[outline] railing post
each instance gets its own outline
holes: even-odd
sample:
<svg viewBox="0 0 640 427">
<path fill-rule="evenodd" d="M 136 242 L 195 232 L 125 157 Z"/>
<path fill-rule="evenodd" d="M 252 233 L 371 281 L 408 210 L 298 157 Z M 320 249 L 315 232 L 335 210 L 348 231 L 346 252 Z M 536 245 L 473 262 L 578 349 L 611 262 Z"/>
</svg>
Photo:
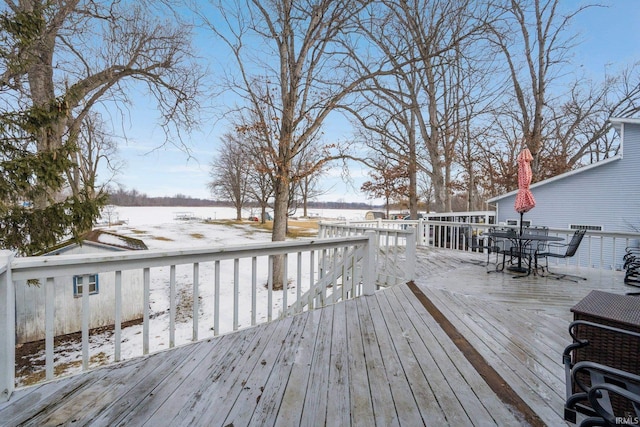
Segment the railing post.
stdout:
<svg viewBox="0 0 640 427">
<path fill-rule="evenodd" d="M 405 256 L 406 260 L 405 271 L 405 281 L 413 281 L 415 278 L 416 256 L 416 233 L 411 233 L 406 235 L 406 239 Z"/>
<path fill-rule="evenodd" d="M 4 250 L 0 252 L 0 401 L 8 401 L 15 387 L 15 302 L 14 287 L 11 275 L 11 263 L 13 259 L 13 252 Z"/>
<path fill-rule="evenodd" d="M 368 240 L 363 259 L 363 293 L 366 295 L 372 295 L 375 291 L 376 287 L 377 269 L 375 256 L 375 252 L 377 248 L 377 235 L 375 231 L 371 230 L 365 232 L 365 236 L 367 236 Z"/>
</svg>

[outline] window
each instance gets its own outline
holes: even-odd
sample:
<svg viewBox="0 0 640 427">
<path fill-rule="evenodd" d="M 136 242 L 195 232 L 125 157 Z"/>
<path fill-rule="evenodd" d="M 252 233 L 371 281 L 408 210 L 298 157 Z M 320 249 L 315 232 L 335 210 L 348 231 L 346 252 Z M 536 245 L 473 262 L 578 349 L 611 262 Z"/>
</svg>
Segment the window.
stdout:
<svg viewBox="0 0 640 427">
<path fill-rule="evenodd" d="M 511 226 L 518 226 L 519 224 L 519 220 L 507 219 L 506 221 L 506 225 Z M 529 220 L 523 220 L 522 223 L 523 227 L 530 227 L 531 225 L 531 221 Z"/>
<path fill-rule="evenodd" d="M 99 287 L 97 274 L 92 274 L 94 275 L 74 276 L 73 280 L 74 290 L 74 297 L 81 297 L 83 292 L 83 286 L 86 285 L 89 287 L 89 294 L 98 294 Z"/>
</svg>

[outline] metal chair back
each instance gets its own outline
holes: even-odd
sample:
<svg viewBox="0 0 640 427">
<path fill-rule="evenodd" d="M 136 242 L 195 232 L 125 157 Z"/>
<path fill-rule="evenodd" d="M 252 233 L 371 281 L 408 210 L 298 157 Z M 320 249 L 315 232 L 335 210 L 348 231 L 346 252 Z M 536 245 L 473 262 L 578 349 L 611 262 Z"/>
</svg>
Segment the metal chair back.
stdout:
<svg viewBox="0 0 640 427">
<path fill-rule="evenodd" d="M 564 257 L 573 257 L 577 251 L 578 248 L 587 230 L 576 230 L 571 240 L 567 246 L 567 249 Z"/>
</svg>

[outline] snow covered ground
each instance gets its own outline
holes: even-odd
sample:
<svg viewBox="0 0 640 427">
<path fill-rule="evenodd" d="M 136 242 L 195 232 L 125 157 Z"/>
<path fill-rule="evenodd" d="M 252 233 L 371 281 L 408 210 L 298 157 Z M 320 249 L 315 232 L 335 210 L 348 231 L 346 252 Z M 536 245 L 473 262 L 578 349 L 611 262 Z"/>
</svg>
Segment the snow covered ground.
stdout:
<svg viewBox="0 0 640 427">
<path fill-rule="evenodd" d="M 202 247 L 221 247 L 271 241 L 271 234 L 248 223 L 236 224 L 213 224 L 203 219 L 219 220 L 235 218 L 235 209 L 229 208 L 134 207 L 114 207 L 111 215 L 123 220 L 125 224 L 103 228 L 110 231 L 143 240 L 149 249 L 162 249 L 166 250 Z M 151 313 L 150 328 L 150 352 L 156 352 L 169 347 L 169 267 L 152 268 L 150 304 Z M 176 293 L 177 305 L 175 337 L 177 346 L 191 342 L 193 331 L 192 313 L 193 307 L 192 264 L 176 266 Z M 199 340 L 213 335 L 214 315 L 214 291 L 213 287 L 214 263 L 203 263 L 200 267 L 200 278 L 198 332 Z M 221 265 L 220 302 L 220 333 L 230 332 L 233 328 L 233 261 L 223 261 Z M 81 347 L 78 340 L 71 340 L 55 347 L 56 373 L 70 374 L 81 371 Z M 241 288 L 238 296 L 239 316 L 239 328 L 251 326 L 251 269 L 250 260 L 241 260 L 240 273 Z M 113 361 L 114 347 L 112 331 L 90 335 L 90 358 L 92 367 Z M 122 328 L 122 359 L 142 356 L 142 324 Z M 309 215 L 325 219 L 336 219 L 363 220 L 366 211 L 355 210 L 311 210 Z M 268 292 L 263 281 L 257 285 L 256 293 L 257 307 L 256 312 L 257 324 L 267 321 L 268 306 Z M 273 293 L 272 310 L 275 319 L 282 305 L 282 291 Z M 260 257 L 258 263 L 258 277 L 267 277 L 267 257 Z M 29 357 L 33 361 L 44 361 L 44 355 L 43 351 Z M 289 272 L 295 271 L 296 257 L 289 257 Z M 18 385 L 29 384 L 30 378 L 18 376 Z M 295 283 L 288 289 L 290 302 L 295 296 Z M 43 366 L 36 373 L 32 368 L 30 375 L 37 377 L 42 375 Z M 186 215 L 198 219 L 184 220 Z"/>
<path fill-rule="evenodd" d="M 235 219 L 236 213 L 234 208 L 224 207 L 114 207 L 116 217 L 122 220 L 127 221 L 129 225 L 142 225 L 175 224 L 174 218 L 180 214 L 190 213 L 197 218 L 217 220 L 226 219 Z M 309 209 L 308 213 L 310 217 L 322 219 L 333 219 L 364 220 L 367 210 L 343 210 L 321 209 Z M 243 219 L 260 213 L 260 209 L 245 209 L 243 212 Z M 301 210 L 297 213 L 301 215 Z"/>
</svg>

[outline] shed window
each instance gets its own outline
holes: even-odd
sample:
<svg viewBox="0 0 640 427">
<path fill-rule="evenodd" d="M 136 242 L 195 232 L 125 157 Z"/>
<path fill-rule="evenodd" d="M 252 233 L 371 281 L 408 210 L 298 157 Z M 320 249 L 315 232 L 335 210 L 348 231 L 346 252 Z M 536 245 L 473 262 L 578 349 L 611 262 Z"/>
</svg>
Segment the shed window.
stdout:
<svg viewBox="0 0 640 427">
<path fill-rule="evenodd" d="M 99 288 L 98 277 L 97 273 L 92 275 L 74 276 L 73 280 L 74 290 L 74 297 L 81 297 L 83 292 L 83 286 L 86 285 L 89 287 L 89 294 L 98 294 Z"/>
</svg>

